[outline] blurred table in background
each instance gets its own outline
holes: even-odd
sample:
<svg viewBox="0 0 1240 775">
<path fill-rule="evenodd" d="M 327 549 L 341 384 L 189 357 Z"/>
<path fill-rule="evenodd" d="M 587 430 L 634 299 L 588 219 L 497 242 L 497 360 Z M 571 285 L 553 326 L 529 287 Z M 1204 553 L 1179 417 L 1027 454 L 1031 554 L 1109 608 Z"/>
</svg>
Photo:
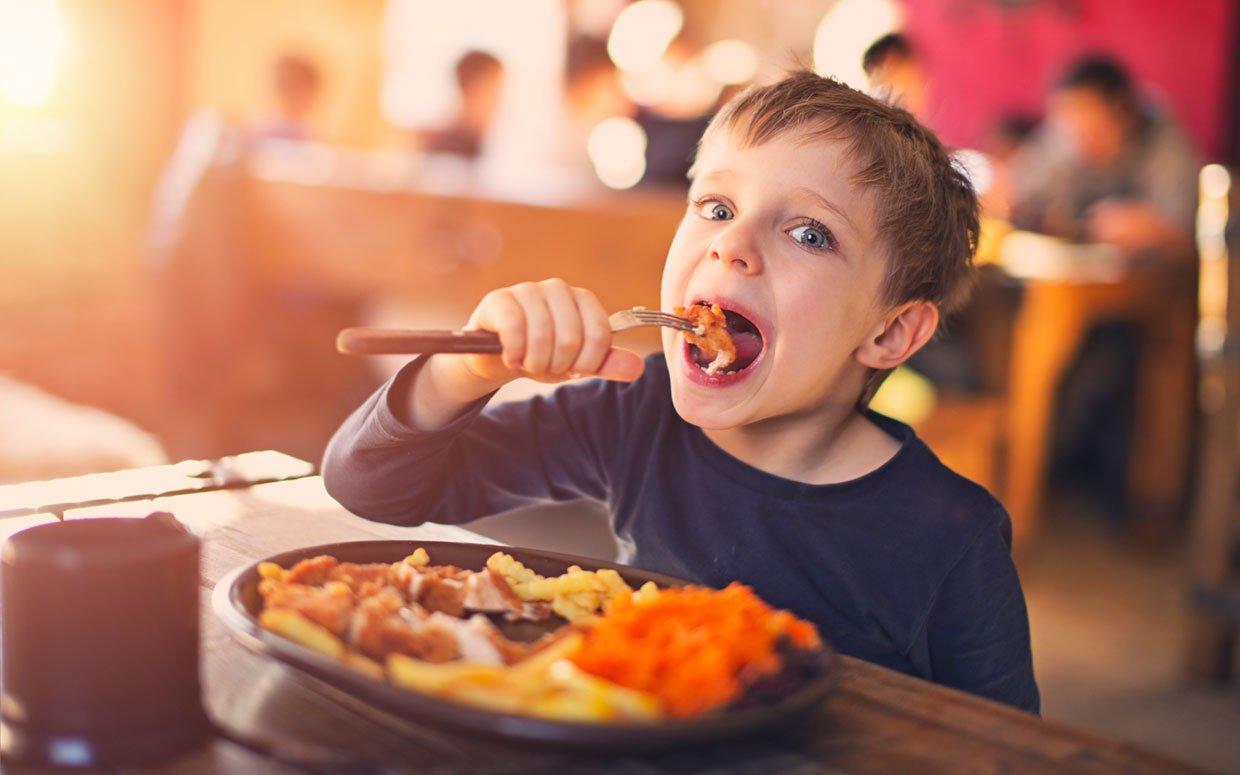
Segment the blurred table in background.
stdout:
<svg viewBox="0 0 1240 775">
<path fill-rule="evenodd" d="M 1012 334 L 1008 379 L 1006 453 L 1003 499 L 1011 515 L 1017 542 L 1032 536 L 1038 528 L 1046 485 L 1058 388 L 1091 330 L 1100 323 L 1119 320 L 1134 324 L 1141 340 L 1135 414 L 1127 488 L 1131 525 L 1165 535 L 1183 501 L 1188 470 L 1193 400 L 1194 285 L 1191 264 L 1170 262 L 1131 265 L 1106 245 L 1068 245 L 1040 235 L 1017 232 L 1005 236 L 991 259 L 1022 285 L 1023 293 Z"/>
</svg>

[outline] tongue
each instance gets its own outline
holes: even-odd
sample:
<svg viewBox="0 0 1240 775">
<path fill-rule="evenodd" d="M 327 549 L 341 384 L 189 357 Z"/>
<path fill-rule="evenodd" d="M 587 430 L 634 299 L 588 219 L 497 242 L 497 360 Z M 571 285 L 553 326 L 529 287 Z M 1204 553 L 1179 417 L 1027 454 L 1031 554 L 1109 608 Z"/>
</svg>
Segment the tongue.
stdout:
<svg viewBox="0 0 1240 775">
<path fill-rule="evenodd" d="M 733 368 L 743 368 L 753 362 L 759 355 L 763 346 L 761 337 L 755 332 L 732 333 L 732 339 L 737 351 L 736 358 Z"/>
</svg>

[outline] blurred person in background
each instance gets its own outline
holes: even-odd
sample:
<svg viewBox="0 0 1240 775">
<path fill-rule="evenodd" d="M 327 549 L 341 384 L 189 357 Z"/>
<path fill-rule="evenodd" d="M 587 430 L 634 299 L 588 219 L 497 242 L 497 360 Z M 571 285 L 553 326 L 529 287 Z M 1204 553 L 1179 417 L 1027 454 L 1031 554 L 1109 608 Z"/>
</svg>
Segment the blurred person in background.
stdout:
<svg viewBox="0 0 1240 775">
<path fill-rule="evenodd" d="M 310 120 L 321 90 L 321 75 L 317 66 L 308 58 L 295 54 L 285 54 L 276 61 L 272 69 L 272 84 L 275 106 L 275 116 L 256 130 L 255 135 L 260 138 L 301 141 L 311 139 Z"/>
<path fill-rule="evenodd" d="M 1169 115 L 1143 100 L 1124 66 L 1106 55 L 1093 55 L 1077 61 L 1067 71 L 1049 97 L 1046 129 L 1015 162 L 1012 215 L 1016 226 L 1073 240 L 1112 243 L 1130 255 L 1183 256 L 1191 253 L 1199 162 L 1184 135 Z"/>
<path fill-rule="evenodd" d="M 925 67 L 907 37 L 898 33 L 890 33 L 879 38 L 864 52 L 862 64 L 868 80 L 870 94 L 899 105 L 924 122 L 926 115 L 929 80 Z"/>
<path fill-rule="evenodd" d="M 473 49 L 461 57 L 454 68 L 460 98 L 457 113 L 444 127 L 418 132 L 416 139 L 418 147 L 424 152 L 450 154 L 475 159 L 481 154 L 483 143 L 493 123 L 501 101 L 504 77 L 504 69 L 500 60 L 490 53 Z"/>
<path fill-rule="evenodd" d="M 633 117 L 635 106 L 621 87 L 619 73 L 609 55 L 604 41 L 588 36 L 578 36 L 569 42 L 565 62 L 564 91 L 564 121 L 553 161 L 572 174 L 589 181 L 595 181 L 595 174 L 587 152 L 587 144 L 591 132 L 600 122 L 612 117 Z"/>
<path fill-rule="evenodd" d="M 1001 117 L 989 134 L 986 144 L 986 150 L 993 160 L 1008 161 L 1016 158 L 1030 140 L 1034 137 L 1039 125 L 1038 118 L 1022 113 L 1010 113 Z"/>
<path fill-rule="evenodd" d="M 1192 256 L 1198 161 L 1184 136 L 1169 116 L 1143 101 L 1126 68 L 1108 56 L 1090 55 L 1071 65 L 1050 95 L 1046 125 L 1012 160 L 1013 224 L 1072 241 L 1107 243 L 1119 247 L 1127 257 L 1169 264 Z M 1100 497 L 1117 526 L 1127 521 L 1131 506 L 1125 496 L 1136 403 L 1136 379 L 1142 355 L 1141 336 L 1133 322 L 1106 319 L 1089 333 L 1061 386 L 1060 409 L 1056 421 L 1053 463 L 1056 476 L 1076 480 Z M 1191 315 L 1191 300 L 1176 291 L 1181 282 L 1169 276 L 1167 290 L 1168 314 Z"/>
<path fill-rule="evenodd" d="M 991 174 L 988 190 L 980 196 L 984 211 L 987 216 L 1005 221 L 1010 220 L 1014 186 L 1014 166 L 1019 166 L 1021 157 L 1035 137 L 1039 127 L 1038 119 L 1022 113 L 1010 113 L 1001 117 L 987 134 L 983 149 L 990 164 Z"/>
</svg>

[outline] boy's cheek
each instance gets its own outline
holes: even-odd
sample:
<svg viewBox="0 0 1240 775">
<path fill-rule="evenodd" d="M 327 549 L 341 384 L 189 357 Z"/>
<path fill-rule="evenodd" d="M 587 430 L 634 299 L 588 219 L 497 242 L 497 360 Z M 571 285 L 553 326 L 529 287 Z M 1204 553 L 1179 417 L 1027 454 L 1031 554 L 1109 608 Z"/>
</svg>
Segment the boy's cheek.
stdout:
<svg viewBox="0 0 1240 775">
<path fill-rule="evenodd" d="M 693 262 L 677 251 L 677 246 L 674 242 L 664 263 L 661 285 L 660 296 L 662 309 L 670 311 L 671 307 L 681 304 L 683 294 L 686 287 L 693 268 Z"/>
</svg>

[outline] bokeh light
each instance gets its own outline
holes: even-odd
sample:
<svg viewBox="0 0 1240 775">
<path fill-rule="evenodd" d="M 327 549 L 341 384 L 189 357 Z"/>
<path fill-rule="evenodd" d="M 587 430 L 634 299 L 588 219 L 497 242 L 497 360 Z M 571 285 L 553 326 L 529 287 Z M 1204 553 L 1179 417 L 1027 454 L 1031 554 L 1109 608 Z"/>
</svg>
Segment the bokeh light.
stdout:
<svg viewBox="0 0 1240 775">
<path fill-rule="evenodd" d="M 892 0 L 840 0 L 825 13 L 817 29 L 813 46 L 814 69 L 821 75 L 833 77 L 857 89 L 866 89 L 866 77 L 861 63 L 864 52 L 872 42 L 883 35 L 900 29 L 903 18 L 902 9 Z"/>
<path fill-rule="evenodd" d="M 1200 178 L 1201 191 L 1205 198 L 1221 198 L 1227 196 L 1230 186 L 1230 175 L 1225 166 L 1213 163 L 1204 166 L 1201 171 Z"/>
<path fill-rule="evenodd" d="M 684 22 L 683 14 L 679 6 L 669 0 L 639 0 L 620 12 L 612 28 L 607 45 L 609 56 L 620 69 L 632 72 L 641 72 L 653 68 L 664 54 L 672 40 L 679 34 Z"/>
<path fill-rule="evenodd" d="M 596 174 L 601 182 L 610 188 L 625 189 L 634 186 L 642 179 L 646 169 L 645 157 L 647 140 L 644 130 L 634 121 L 626 117 L 613 117 L 604 120 L 593 128 L 587 142 L 587 152 Z"/>
<path fill-rule="evenodd" d="M 970 149 L 959 149 L 952 154 L 954 160 L 970 181 L 976 193 L 980 196 L 987 194 L 993 185 L 994 177 L 994 170 L 990 158 L 982 152 Z"/>
<path fill-rule="evenodd" d="M 674 61 L 669 57 L 664 57 L 650 70 L 639 73 L 627 72 L 621 74 L 621 86 L 627 96 L 637 104 L 654 108 L 663 116 L 684 119 L 690 119 L 703 115 L 715 104 L 723 85 L 710 75 L 704 63 L 697 57 L 684 61 Z"/>
<path fill-rule="evenodd" d="M 752 45 L 740 40 L 729 39 L 716 42 L 704 49 L 701 55 L 706 71 L 720 84 L 731 85 L 744 83 L 752 79 L 758 68 L 758 57 Z"/>
</svg>

